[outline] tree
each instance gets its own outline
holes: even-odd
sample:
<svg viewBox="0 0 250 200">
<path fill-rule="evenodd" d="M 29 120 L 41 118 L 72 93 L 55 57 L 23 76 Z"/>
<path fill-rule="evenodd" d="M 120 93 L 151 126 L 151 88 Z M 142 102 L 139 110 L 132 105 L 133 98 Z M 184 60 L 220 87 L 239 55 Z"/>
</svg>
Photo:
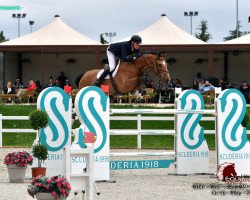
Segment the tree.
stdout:
<svg viewBox="0 0 250 200">
<path fill-rule="evenodd" d="M 197 28 L 200 32 L 201 33 L 196 33 L 195 36 L 197 38 L 205 42 L 206 42 L 210 39 L 212 38 L 211 34 L 208 33 L 207 21 L 203 19 L 202 21 L 201 19 L 201 25 L 199 25 L 199 28 Z"/>
<path fill-rule="evenodd" d="M 230 32 L 230 35 L 226 37 L 223 38 L 225 42 L 226 41 L 231 40 L 237 38 L 237 29 L 233 30 L 228 31 Z M 242 36 L 243 34 L 244 33 L 239 30 L 241 26 L 240 27 L 240 23 L 239 21 L 238 37 Z"/>
<path fill-rule="evenodd" d="M 4 35 L 3 31 L 1 31 L 0 34 L 0 43 L 4 42 L 10 40 L 8 39 L 4 36 Z"/>
<path fill-rule="evenodd" d="M 108 42 L 104 39 L 103 34 L 100 34 L 100 42 L 103 44 L 108 44 Z"/>
</svg>

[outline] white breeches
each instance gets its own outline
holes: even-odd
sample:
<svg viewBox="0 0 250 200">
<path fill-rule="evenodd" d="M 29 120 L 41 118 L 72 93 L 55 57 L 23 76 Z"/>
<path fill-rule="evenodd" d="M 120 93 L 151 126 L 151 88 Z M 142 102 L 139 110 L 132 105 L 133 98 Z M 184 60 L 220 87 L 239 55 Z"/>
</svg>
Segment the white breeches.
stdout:
<svg viewBox="0 0 250 200">
<path fill-rule="evenodd" d="M 108 51 L 108 47 L 107 49 L 107 54 L 110 70 L 111 71 L 113 71 L 114 70 L 116 65 L 115 62 L 115 56 L 112 52 Z"/>
</svg>

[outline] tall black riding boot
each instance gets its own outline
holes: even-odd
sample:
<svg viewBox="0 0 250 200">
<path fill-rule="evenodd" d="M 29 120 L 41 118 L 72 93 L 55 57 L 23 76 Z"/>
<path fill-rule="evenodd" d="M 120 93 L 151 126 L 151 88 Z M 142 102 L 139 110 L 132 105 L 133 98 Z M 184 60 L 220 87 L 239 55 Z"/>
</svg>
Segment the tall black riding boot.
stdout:
<svg viewBox="0 0 250 200">
<path fill-rule="evenodd" d="M 109 70 L 107 69 L 105 70 L 104 71 L 101 75 L 93 84 L 93 86 L 95 86 L 99 87 L 101 84 L 104 78 L 109 74 Z"/>
</svg>

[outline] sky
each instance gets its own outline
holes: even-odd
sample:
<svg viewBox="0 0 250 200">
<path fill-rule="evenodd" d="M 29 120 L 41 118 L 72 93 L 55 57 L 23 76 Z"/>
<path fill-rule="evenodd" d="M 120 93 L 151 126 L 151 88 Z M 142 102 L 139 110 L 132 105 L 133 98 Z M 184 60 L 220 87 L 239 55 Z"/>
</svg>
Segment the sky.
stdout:
<svg viewBox="0 0 250 200">
<path fill-rule="evenodd" d="M 112 37 L 112 42 L 128 37 L 144 29 L 159 19 L 164 12 L 170 20 L 185 31 L 190 33 L 191 27 L 191 18 L 183 15 L 185 11 L 198 11 L 199 15 L 192 18 L 192 32 L 196 33 L 200 24 L 203 19 L 207 21 L 208 27 L 208 31 L 213 37 L 207 42 L 211 44 L 222 42 L 224 37 L 229 36 L 229 30 L 236 30 L 236 19 L 237 1 L 238 1 L 238 17 L 241 26 L 240 31 L 250 31 L 250 24 L 248 21 L 250 4 L 249 0 L 159 0 L 72 0 L 0 0 L 0 6 L 20 5 L 25 7 L 21 11 L 27 14 L 26 18 L 20 19 L 20 27 L 21 37 L 31 32 L 30 29 L 29 20 L 35 21 L 33 28 L 33 32 L 46 25 L 51 22 L 57 13 L 63 21 L 77 31 L 86 36 L 99 42 L 99 34 L 109 32 L 116 33 L 116 37 Z M 8 11 L 0 10 L 0 31 L 4 32 L 5 37 L 12 39 L 17 38 L 18 34 L 18 20 L 11 17 L 13 13 L 18 13 L 19 11 Z M 109 41 L 109 36 L 104 38 Z"/>
</svg>

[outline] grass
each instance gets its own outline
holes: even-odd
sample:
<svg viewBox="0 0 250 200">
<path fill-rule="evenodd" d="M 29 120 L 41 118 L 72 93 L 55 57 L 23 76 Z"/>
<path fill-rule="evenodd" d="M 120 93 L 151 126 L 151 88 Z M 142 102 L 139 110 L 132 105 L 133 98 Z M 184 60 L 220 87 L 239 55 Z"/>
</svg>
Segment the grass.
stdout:
<svg viewBox="0 0 250 200">
<path fill-rule="evenodd" d="M 3 133 L 3 146 L 7 146 L 30 147 L 35 139 L 35 133 Z M 174 149 L 174 141 L 173 136 L 161 136 L 142 136 L 142 148 L 167 149 Z M 28 116 L 32 111 L 36 109 L 36 105 L 4 105 L 0 104 L 0 113 L 4 116 Z M 137 136 L 110 136 L 110 148 L 137 148 Z M 165 129 L 174 130 L 174 121 L 142 121 L 142 129 Z M 137 121 L 127 121 L 112 120 L 110 123 L 110 129 L 137 129 Z M 12 120 L 3 120 L 3 128 L 21 128 L 19 129 L 31 128 L 28 121 Z M 210 149 L 215 149 L 215 135 L 205 135 L 209 148 Z M 201 124 L 205 130 L 214 130 L 214 122 L 206 122 L 202 121 Z M 110 108 L 135 108 L 132 106 L 114 106 L 114 105 Z M 80 126 L 79 121 L 75 121 L 72 128 L 76 128 Z M 150 109 L 155 107 L 145 107 L 141 106 L 137 108 L 146 108 Z M 246 111 L 250 114 L 250 108 Z"/>
</svg>

